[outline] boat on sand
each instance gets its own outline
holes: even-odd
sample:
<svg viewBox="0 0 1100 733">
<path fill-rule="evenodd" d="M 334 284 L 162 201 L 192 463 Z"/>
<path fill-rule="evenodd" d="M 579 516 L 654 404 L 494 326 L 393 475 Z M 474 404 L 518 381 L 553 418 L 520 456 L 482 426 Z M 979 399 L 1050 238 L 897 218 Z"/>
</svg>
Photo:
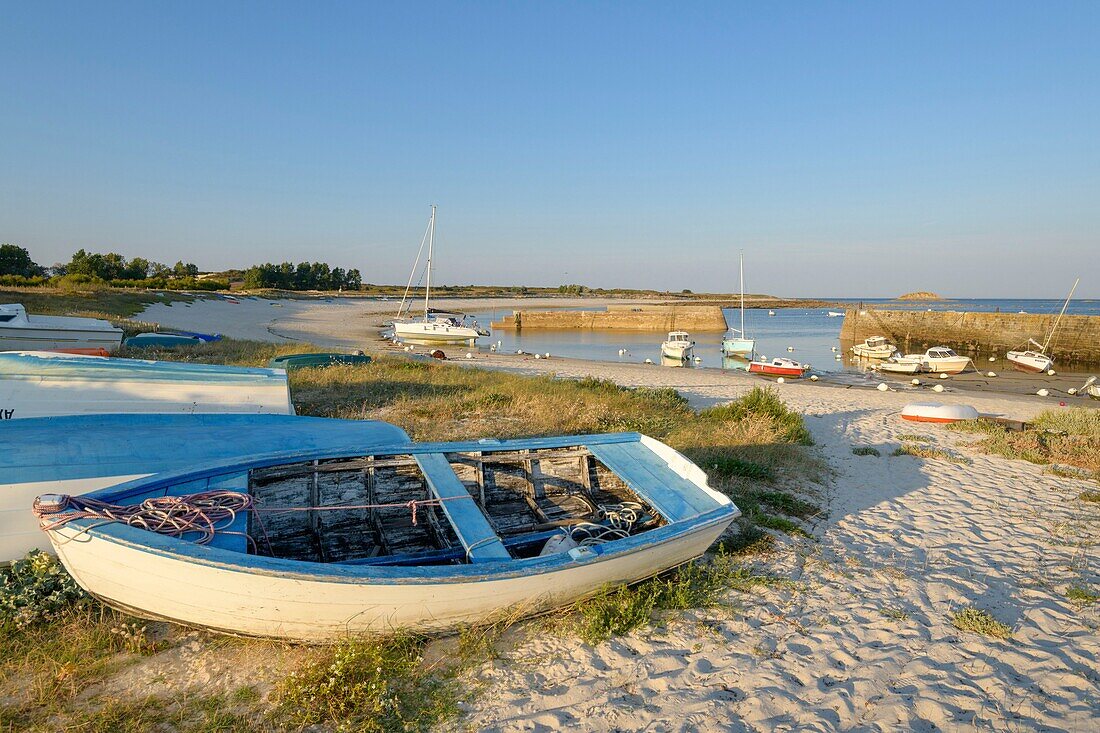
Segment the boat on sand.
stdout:
<svg viewBox="0 0 1100 733">
<path fill-rule="evenodd" d="M 969 358 L 958 355 L 954 350 L 944 346 L 937 346 L 927 350 L 924 355 L 907 355 L 907 358 L 920 358 L 923 370 L 931 373 L 956 374 L 961 372 L 972 362 Z"/>
<path fill-rule="evenodd" d="M 789 358 L 777 357 L 769 361 L 753 361 L 749 363 L 748 372 L 767 375 L 798 378 L 802 377 L 809 367 Z"/>
<path fill-rule="evenodd" d="M 58 351 L 74 353 L 97 353 L 101 350 L 111 353 L 119 349 L 124 331 L 105 320 L 79 317 L 28 315 L 22 304 L 0 304 L 0 351 L 36 350 L 41 351 Z"/>
<path fill-rule="evenodd" d="M 635 582 L 702 555 L 740 513 L 728 497 L 708 487 L 705 473 L 675 450 L 649 437 L 628 434 L 431 444 L 403 443 L 355 451 L 295 450 L 233 462 L 197 464 L 185 471 L 134 481 L 80 497 L 39 496 L 36 509 L 61 561 L 80 585 L 108 604 L 128 612 L 234 634 L 329 643 L 357 635 L 405 629 L 428 633 L 493 618 L 503 613 L 533 614 L 574 602 L 611 584 Z M 152 513 L 166 505 L 195 512 L 196 521 L 169 535 L 142 528 L 144 501 Z M 126 521 L 104 521 L 107 512 Z"/>
<path fill-rule="evenodd" d="M 673 331 L 668 333 L 666 340 L 661 344 L 661 353 L 663 358 L 683 362 L 690 361 L 693 356 L 694 341 L 691 340 L 688 332 L 682 331 Z"/>
<path fill-rule="evenodd" d="M 253 455 L 296 449 L 347 449 L 368 450 L 372 445 L 408 441 L 408 436 L 396 426 L 372 421 L 311 418 L 286 415 L 184 415 L 118 414 L 39 418 L 0 423 L 0 553 L 0 564 L 20 558 L 31 549 L 52 549 L 48 540 L 29 511 L 36 495 L 49 492 L 78 495 L 149 475 Z"/>
<path fill-rule="evenodd" d="M 900 374 L 914 374 L 919 373 L 922 369 L 922 360 L 918 357 L 911 357 L 894 355 L 882 362 L 873 366 L 876 371 Z"/>
<path fill-rule="evenodd" d="M 889 357 L 898 350 L 894 345 L 889 343 L 886 337 L 880 336 L 868 337 L 863 343 L 856 344 L 851 347 L 851 351 L 859 357 L 868 358 L 884 359 Z"/>
<path fill-rule="evenodd" d="M 253 368 L 180 362 L 157 361 L 41 352 L 0 352 L 0 420 L 92 414 L 166 413 L 213 413 L 294 414 L 286 372 L 280 369 Z"/>
<path fill-rule="evenodd" d="M 1029 339 L 1025 350 L 1021 351 L 1017 350 L 1008 351 L 1006 357 L 1015 369 L 1031 373 L 1042 373 L 1051 370 L 1055 362 L 1046 353 L 1060 322 L 1066 311 L 1081 278 L 1077 278 L 1044 344 L 1040 345 L 1033 339 Z"/>
<path fill-rule="evenodd" d="M 973 406 L 960 404 L 946 404 L 926 402 L 909 404 L 904 407 L 901 414 L 902 418 L 909 421 L 937 423 L 951 423 L 966 420 L 978 419 L 979 413 Z"/>
</svg>

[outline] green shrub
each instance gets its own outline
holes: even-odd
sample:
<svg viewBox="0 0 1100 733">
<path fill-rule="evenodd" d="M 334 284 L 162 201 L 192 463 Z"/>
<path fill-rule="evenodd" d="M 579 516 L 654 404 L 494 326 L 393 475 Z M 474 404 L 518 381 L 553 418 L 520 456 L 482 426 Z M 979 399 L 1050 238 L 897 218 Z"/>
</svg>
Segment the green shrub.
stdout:
<svg viewBox="0 0 1100 733">
<path fill-rule="evenodd" d="M 33 276 L 29 277 L 20 275 L 5 274 L 0 276 L 0 286 L 19 287 L 40 287 L 45 285 L 49 282 L 48 278 L 37 276 Z"/>
<path fill-rule="evenodd" d="M 1011 627 L 997 620 L 987 611 L 970 606 L 960 610 L 952 614 L 951 619 L 952 624 L 955 628 L 1001 639 L 1009 638 L 1012 633 Z"/>
<path fill-rule="evenodd" d="M 0 628 L 22 629 L 39 623 L 51 621 L 89 600 L 87 595 L 65 570 L 55 558 L 37 550 L 33 550 L 22 559 L 16 561 L 8 568 L 0 569 Z"/>
<path fill-rule="evenodd" d="M 706 409 L 699 413 L 700 419 L 714 422 L 731 421 L 736 422 L 752 417 L 766 417 L 770 419 L 779 432 L 779 438 L 784 442 L 805 445 L 813 445 L 812 437 L 805 426 L 801 415 L 787 407 L 775 389 L 755 387 L 747 394 L 727 404 Z"/>
<path fill-rule="evenodd" d="M 101 290 L 109 287 L 108 283 L 101 278 L 92 275 L 82 274 L 68 274 L 61 276 L 55 276 L 48 281 L 50 285 L 59 289 L 69 291 L 78 291 Z"/>
</svg>

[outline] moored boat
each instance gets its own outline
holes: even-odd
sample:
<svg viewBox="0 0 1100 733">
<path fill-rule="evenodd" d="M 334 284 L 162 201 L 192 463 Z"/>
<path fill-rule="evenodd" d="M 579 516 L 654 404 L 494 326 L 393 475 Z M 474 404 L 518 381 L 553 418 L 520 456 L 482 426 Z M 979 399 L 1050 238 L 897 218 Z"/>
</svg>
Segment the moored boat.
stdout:
<svg viewBox="0 0 1100 733">
<path fill-rule="evenodd" d="M 778 357 L 768 361 L 753 361 L 749 363 L 748 371 L 752 373 L 756 373 L 773 376 L 777 376 L 801 378 L 808 369 L 808 367 L 792 359 Z"/>
<path fill-rule="evenodd" d="M 1040 351 L 1032 350 L 1025 351 L 1011 351 L 1007 352 L 1007 359 L 1014 369 L 1030 373 L 1043 373 L 1053 368 L 1053 360 Z"/>
<path fill-rule="evenodd" d="M 1091 398 L 1096 400 L 1100 400 L 1100 385 L 1094 385 L 1096 384 L 1087 386 L 1085 389 L 1086 394 Z"/>
<path fill-rule="evenodd" d="M 845 316 L 845 312 L 829 311 L 827 313 L 828 318 L 829 317 L 841 317 Z"/>
<path fill-rule="evenodd" d="M 883 336 L 868 337 L 863 343 L 856 344 L 851 347 L 851 351 L 858 356 L 866 358 L 886 359 L 896 352 L 897 348 L 892 344 Z"/>
<path fill-rule="evenodd" d="M 25 419 L 0 425 L 0 564 L 17 559 L 32 549 L 52 549 L 29 511 L 35 497 L 45 492 L 81 494 L 164 471 L 177 470 L 243 456 L 296 449 L 338 448 L 366 450 L 369 446 L 409 440 L 405 432 L 389 424 L 372 421 L 309 418 L 286 415 L 184 415 L 116 414 Z"/>
<path fill-rule="evenodd" d="M 159 618 L 234 634 L 327 643 L 362 634 L 408 629 L 430 632 L 483 621 L 504 612 L 533 614 L 576 601 L 610 584 L 638 581 L 701 555 L 741 513 L 728 497 L 708 487 L 705 473 L 669 446 L 636 433 L 518 440 L 431 444 L 406 443 L 356 451 L 298 450 L 134 481 L 78 498 L 41 496 L 36 509 L 62 562 L 79 584 L 106 603 L 144 617 Z M 215 530 L 161 534 L 121 521 L 105 521 L 104 503 L 113 517 L 143 516 L 142 501 L 154 512 L 166 501 L 178 508 L 180 502 L 214 521 Z"/>
<path fill-rule="evenodd" d="M 666 340 L 661 345 L 661 353 L 663 358 L 681 362 L 690 361 L 693 356 L 694 341 L 691 340 L 688 332 L 682 331 L 673 331 L 668 333 Z"/>
<path fill-rule="evenodd" d="M 97 353 L 102 350 L 112 353 L 119 348 L 123 335 L 123 330 L 102 319 L 27 314 L 23 304 L 0 304 L 0 351 L 34 350 L 39 351 L 67 351 L 71 353 Z"/>
<path fill-rule="evenodd" d="M 900 416 L 907 421 L 938 423 L 951 423 L 966 420 L 978 419 L 979 414 L 973 406 L 960 404 L 928 403 L 912 403 L 905 406 Z"/>
<path fill-rule="evenodd" d="M 874 365 L 873 369 L 883 372 L 902 374 L 916 374 L 922 370 L 922 360 L 918 357 L 899 356 L 895 355 L 878 364 Z"/>
<path fill-rule="evenodd" d="M 164 413 L 242 413 L 293 414 L 287 377 L 283 370 L 38 352 L 0 352 L 0 418 L 6 420 L 88 414 Z"/>
<path fill-rule="evenodd" d="M 920 358 L 923 370 L 928 372 L 946 374 L 956 374 L 961 372 L 972 362 L 969 358 L 958 355 L 954 350 L 944 346 L 937 346 L 927 350 L 924 355 L 907 355 L 906 358 Z"/>
<path fill-rule="evenodd" d="M 724 356 L 729 357 L 751 356 L 755 350 L 755 339 L 748 338 L 745 325 L 745 311 L 743 265 L 743 253 L 739 257 L 740 303 L 740 329 L 731 329 L 731 335 L 723 339 L 721 350 Z"/>
</svg>

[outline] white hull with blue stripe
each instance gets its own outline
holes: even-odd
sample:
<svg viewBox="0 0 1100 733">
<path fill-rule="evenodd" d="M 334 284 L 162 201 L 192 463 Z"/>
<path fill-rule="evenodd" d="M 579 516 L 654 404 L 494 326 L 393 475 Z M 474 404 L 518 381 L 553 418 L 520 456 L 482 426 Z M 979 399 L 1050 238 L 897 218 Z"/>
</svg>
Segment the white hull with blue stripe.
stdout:
<svg viewBox="0 0 1100 733">
<path fill-rule="evenodd" d="M 206 545 L 88 516 L 54 526 L 48 533 L 63 563 L 80 585 L 105 602 L 141 616 L 159 618 L 235 634 L 325 643 L 356 635 L 404 629 L 435 631 L 487 620 L 502 612 L 536 613 L 576 601 L 611 583 L 638 581 L 688 561 L 706 551 L 740 513 L 730 500 L 707 486 L 705 474 L 682 455 L 655 440 L 635 434 L 436 444 L 401 443 L 370 451 L 297 451 L 138 480 L 93 494 L 90 498 L 130 506 L 147 499 L 216 490 L 248 495 L 256 504 Z M 408 496 L 421 504 L 415 524 L 403 503 Z M 595 537 L 605 530 L 609 538 L 572 543 L 580 535 Z M 571 539 L 551 551 L 553 535 Z M 630 504 L 635 514 L 617 513 Z M 601 505 L 599 517 L 587 512 Z"/>
<path fill-rule="evenodd" d="M 286 371 L 281 369 L 252 368 L 177 362 L 154 361 L 44 352 L 2 352 L 0 356 L 0 420 L 88 414 L 155 413 L 224 413 L 293 414 Z"/>
<path fill-rule="evenodd" d="M 102 415 L 30 419 L 0 424 L 0 564 L 15 560 L 34 549 L 52 551 L 52 546 L 30 510 L 36 496 L 45 493 L 79 495 L 165 471 L 177 471 L 212 461 L 297 449 L 350 449 L 409 440 L 403 431 L 386 423 L 268 415 Z"/>
</svg>

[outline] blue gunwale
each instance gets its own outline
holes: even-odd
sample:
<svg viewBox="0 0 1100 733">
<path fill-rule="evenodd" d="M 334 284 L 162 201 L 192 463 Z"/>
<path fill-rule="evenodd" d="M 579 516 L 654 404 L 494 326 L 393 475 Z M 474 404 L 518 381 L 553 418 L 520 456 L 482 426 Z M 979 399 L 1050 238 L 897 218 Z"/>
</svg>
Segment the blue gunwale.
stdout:
<svg viewBox="0 0 1100 733">
<path fill-rule="evenodd" d="M 637 535 L 595 546 L 595 557 L 575 561 L 568 553 L 516 560 L 511 558 L 498 536 L 493 533 L 488 555 L 474 556 L 487 536 L 445 511 L 467 550 L 477 542 L 469 564 L 429 566 L 383 566 L 322 563 L 257 556 L 185 541 L 120 524 L 102 524 L 94 520 L 74 520 L 69 527 L 134 549 L 236 572 L 346 583 L 372 582 L 382 584 L 472 582 L 551 572 L 575 565 L 604 561 L 734 520 L 741 512 L 732 502 L 721 504 L 693 484 L 682 480 L 713 507 L 704 511 L 690 510 L 679 518 L 664 517 L 670 523 Z M 412 455 L 421 465 L 430 487 L 444 465 L 453 482 L 461 487 L 443 454 L 447 453 L 549 448 L 608 446 L 640 443 L 641 437 L 637 432 L 524 439 L 429 443 L 400 443 L 363 447 L 362 455 Z M 89 497 L 111 502 L 168 492 L 173 486 L 241 476 L 251 469 L 287 463 L 297 463 L 356 455 L 357 451 L 330 447 L 316 450 L 283 450 L 249 458 L 223 460 L 197 469 L 164 473 L 89 493 Z M 637 477 L 627 485 L 660 511 L 649 495 L 674 492 L 658 485 L 655 475 L 652 484 L 643 481 L 636 489 Z M 487 521 L 475 504 L 470 507 L 486 525 Z M 454 494 L 454 488 L 443 485 L 443 495 Z M 445 501 L 445 505 L 468 503 Z"/>
<path fill-rule="evenodd" d="M 113 381 L 128 379 L 147 381 L 195 382 L 227 384 L 244 384 L 272 380 L 287 381 L 285 370 L 273 368 L 244 367 L 106 357 L 91 357 L 64 355 L 35 356 L 21 352 L 0 353 L 0 379 L 71 379 Z"/>
</svg>

